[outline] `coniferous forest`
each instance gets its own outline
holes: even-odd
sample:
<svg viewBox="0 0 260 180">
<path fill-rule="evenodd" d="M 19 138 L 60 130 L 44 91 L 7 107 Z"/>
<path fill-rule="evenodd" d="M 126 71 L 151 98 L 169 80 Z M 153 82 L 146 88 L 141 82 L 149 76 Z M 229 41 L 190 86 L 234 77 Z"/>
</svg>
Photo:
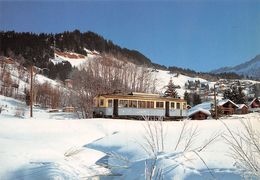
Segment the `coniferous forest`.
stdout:
<svg viewBox="0 0 260 180">
<path fill-rule="evenodd" d="M 150 59 L 149 59 L 139 52 L 135 50 L 131 50 L 124 48 L 118 47 L 120 46 L 114 44 L 111 40 L 106 40 L 101 36 L 93 32 L 89 32 L 81 33 L 78 29 L 72 32 L 66 31 L 62 33 L 54 34 L 50 34 L 42 33 L 38 34 L 27 32 L 16 32 L 12 31 L 4 32 L 0 32 L 0 56 L 5 56 L 12 57 L 22 65 L 26 67 L 32 64 L 38 67 L 43 68 L 47 68 L 50 70 L 49 77 L 53 79 L 58 78 L 63 81 L 70 72 L 72 68 L 70 63 L 59 64 L 55 65 L 48 59 L 53 58 L 54 54 L 54 48 L 61 51 L 69 51 L 85 55 L 87 56 L 87 52 L 83 49 L 95 50 L 101 53 L 107 53 L 111 54 L 116 57 L 125 57 L 131 62 L 138 65 L 150 65 L 151 63 Z"/>
</svg>

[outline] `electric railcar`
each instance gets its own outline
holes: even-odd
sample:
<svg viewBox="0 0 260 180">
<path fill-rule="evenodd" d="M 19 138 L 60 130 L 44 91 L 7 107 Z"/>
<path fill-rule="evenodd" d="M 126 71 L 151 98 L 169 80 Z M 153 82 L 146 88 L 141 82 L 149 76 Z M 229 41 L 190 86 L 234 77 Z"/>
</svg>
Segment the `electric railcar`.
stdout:
<svg viewBox="0 0 260 180">
<path fill-rule="evenodd" d="M 95 103 L 94 111 L 93 113 L 94 117 L 107 117 L 120 118 L 118 117 L 127 118 L 140 118 L 145 116 L 152 117 L 176 118 L 187 117 L 187 102 L 183 99 L 171 98 L 167 97 L 163 97 L 157 94 L 135 93 L 130 93 L 128 94 L 109 94 L 96 96 L 94 99 Z"/>
</svg>

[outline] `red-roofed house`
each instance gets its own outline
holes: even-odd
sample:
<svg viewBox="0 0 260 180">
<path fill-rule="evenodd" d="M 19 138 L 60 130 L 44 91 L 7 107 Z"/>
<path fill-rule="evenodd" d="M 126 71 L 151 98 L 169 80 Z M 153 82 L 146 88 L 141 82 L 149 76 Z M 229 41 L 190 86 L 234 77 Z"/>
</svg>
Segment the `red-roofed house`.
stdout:
<svg viewBox="0 0 260 180">
<path fill-rule="evenodd" d="M 258 98 L 254 98 L 250 103 L 249 106 L 249 110 L 255 112 L 256 111 L 260 111 L 260 100 Z"/>
</svg>

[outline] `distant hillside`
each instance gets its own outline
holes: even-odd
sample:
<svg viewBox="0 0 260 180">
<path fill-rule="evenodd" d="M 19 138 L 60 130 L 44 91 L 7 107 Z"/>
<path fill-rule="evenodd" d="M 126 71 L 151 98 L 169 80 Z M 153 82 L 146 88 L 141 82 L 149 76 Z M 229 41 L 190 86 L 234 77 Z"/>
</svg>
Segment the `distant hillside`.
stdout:
<svg viewBox="0 0 260 180">
<path fill-rule="evenodd" d="M 191 77 L 197 77 L 208 80 L 209 81 L 216 81 L 220 79 L 242 79 L 242 76 L 239 75 L 233 72 L 226 72 L 217 74 L 204 72 L 197 72 L 193 70 L 189 69 L 182 68 L 173 66 L 171 66 L 167 69 L 172 73 L 176 73 L 185 75 Z"/>
<path fill-rule="evenodd" d="M 251 77 L 255 79 L 260 79 L 260 55 L 257 55 L 256 57 L 251 60 L 236 66 L 232 67 L 224 67 L 216 70 L 210 71 L 213 73 L 217 74 L 222 73 L 226 73 L 233 72 L 247 77 Z"/>
<path fill-rule="evenodd" d="M 154 63 L 148 58 L 137 50 L 130 50 L 126 48 L 123 48 L 115 44 L 111 40 L 107 40 L 103 37 L 93 32 L 80 32 L 78 29 L 72 32 L 66 31 L 62 33 L 54 34 L 50 34 L 42 33 L 38 34 L 27 32 L 16 32 L 12 31 L 4 32 L 0 32 L 0 56 L 10 57 L 22 65 L 26 67 L 31 64 L 33 64 L 40 68 L 49 68 L 49 78 L 54 79 L 58 78 L 62 81 L 69 77 L 69 75 L 72 70 L 74 65 L 85 61 L 92 58 L 97 52 L 102 58 L 102 55 L 110 55 L 110 57 L 114 57 L 118 60 L 126 62 L 130 62 L 137 65 L 144 65 L 155 69 L 168 70 L 173 73 L 177 73 L 193 77 L 198 77 L 213 81 L 220 79 L 218 78 L 233 79 L 240 79 L 241 77 L 235 73 L 223 71 L 223 73 L 219 72 L 217 75 L 212 73 L 197 72 L 192 70 L 173 66 L 169 67 Z M 74 61 L 69 60 L 64 63 L 64 57 L 71 59 Z M 54 57 L 54 49 L 55 49 L 57 57 Z M 77 58 L 77 62 L 73 60 Z"/>
<path fill-rule="evenodd" d="M 131 50 L 124 48 L 114 44 L 111 40 L 106 40 L 101 36 L 93 32 L 85 32 L 83 33 L 78 30 L 74 30 L 76 31 L 70 32 L 66 31 L 62 33 L 54 34 L 48 34 L 42 33 L 38 34 L 26 32 L 21 33 L 12 31 L 4 32 L 0 32 L 0 55 L 7 56 L 19 56 L 22 64 L 26 66 L 31 63 L 37 66 L 42 68 L 47 67 L 50 58 L 53 58 L 54 54 L 53 52 L 54 46 L 61 51 L 68 51 L 77 53 L 88 56 L 86 55 L 88 54 L 85 50 L 85 48 L 93 51 L 97 51 L 103 53 L 111 54 L 119 59 L 124 58 L 131 62 L 135 64 L 142 65 L 148 65 L 152 64 L 150 59 L 145 56 L 141 53 L 135 50 Z"/>
</svg>

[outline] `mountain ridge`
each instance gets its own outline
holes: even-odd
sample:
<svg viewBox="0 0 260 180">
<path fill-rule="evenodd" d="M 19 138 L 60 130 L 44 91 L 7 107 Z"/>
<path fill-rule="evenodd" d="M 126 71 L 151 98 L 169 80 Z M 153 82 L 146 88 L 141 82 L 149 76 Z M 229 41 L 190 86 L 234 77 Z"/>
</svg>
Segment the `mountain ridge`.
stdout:
<svg viewBox="0 0 260 180">
<path fill-rule="evenodd" d="M 252 59 L 250 60 L 235 66 L 228 67 L 224 67 L 216 69 L 211 71 L 211 73 L 217 74 L 222 73 L 228 73 L 233 72 L 246 77 L 251 77 L 255 79 L 260 79 L 260 54 L 258 55 L 257 55 Z"/>
</svg>

